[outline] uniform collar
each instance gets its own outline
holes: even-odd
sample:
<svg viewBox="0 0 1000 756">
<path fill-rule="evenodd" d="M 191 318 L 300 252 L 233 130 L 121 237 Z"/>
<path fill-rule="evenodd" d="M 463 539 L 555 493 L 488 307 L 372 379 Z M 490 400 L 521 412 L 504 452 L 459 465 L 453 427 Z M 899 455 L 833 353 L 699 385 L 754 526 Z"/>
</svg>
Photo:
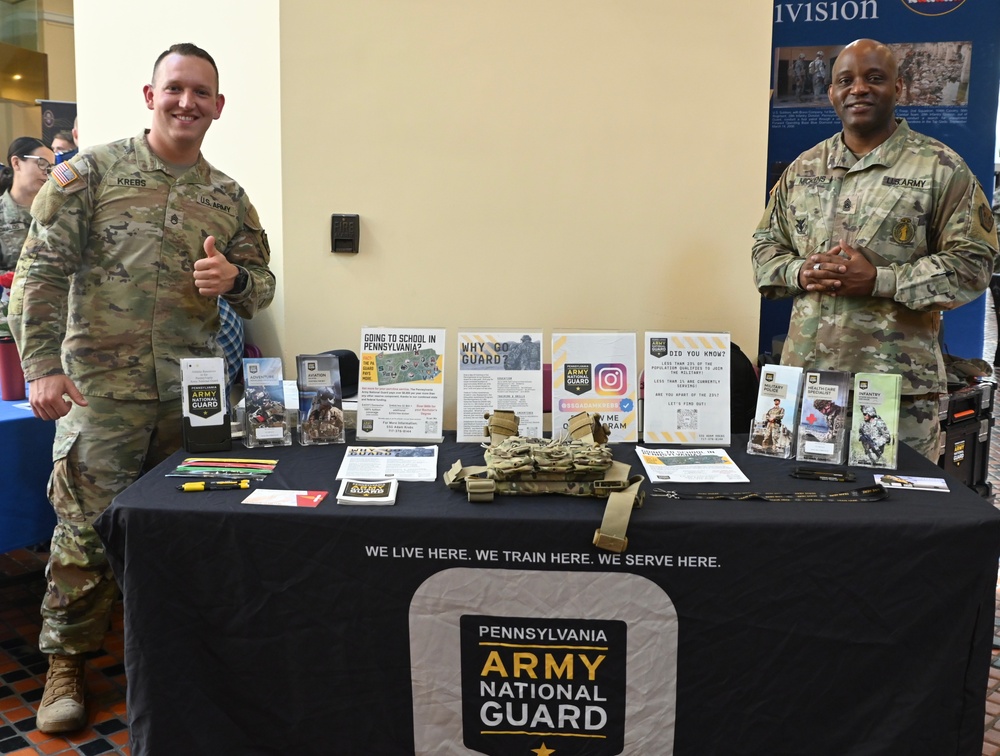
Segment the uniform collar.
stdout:
<svg viewBox="0 0 1000 756">
<path fill-rule="evenodd" d="M 167 166 L 150 148 L 147 136 L 150 130 L 146 129 L 134 141 L 135 154 L 137 164 L 140 170 L 145 172 L 162 171 L 171 175 Z M 198 161 L 184 172 L 185 183 L 210 183 L 210 177 L 211 167 L 199 151 Z"/>
<path fill-rule="evenodd" d="M 840 168 L 848 170 L 861 163 L 866 167 L 872 165 L 892 166 L 900 156 L 904 143 L 911 131 L 905 118 L 896 118 L 897 128 L 885 141 L 869 153 L 859 159 L 848 149 L 843 139 L 843 130 L 832 138 L 832 145 L 828 161 L 828 168 Z"/>
</svg>

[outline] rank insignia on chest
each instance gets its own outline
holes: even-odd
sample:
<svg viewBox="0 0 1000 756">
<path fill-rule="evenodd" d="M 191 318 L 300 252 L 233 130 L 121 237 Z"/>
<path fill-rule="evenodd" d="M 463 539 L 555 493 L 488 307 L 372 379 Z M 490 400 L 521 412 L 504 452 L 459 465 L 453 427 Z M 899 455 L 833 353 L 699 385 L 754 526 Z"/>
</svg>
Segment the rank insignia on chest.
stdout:
<svg viewBox="0 0 1000 756">
<path fill-rule="evenodd" d="M 850 212 L 853 206 L 850 197 L 844 200 L 842 208 L 844 212 Z"/>
<path fill-rule="evenodd" d="M 894 241 L 900 244 L 908 245 L 912 242 L 915 235 L 915 231 L 912 219 L 908 217 L 904 217 L 895 223 L 892 229 L 892 237 Z"/>
<path fill-rule="evenodd" d="M 985 203 L 981 203 L 978 209 L 979 218 L 981 226 L 988 232 L 992 232 L 994 225 L 994 218 L 991 210 Z"/>
</svg>

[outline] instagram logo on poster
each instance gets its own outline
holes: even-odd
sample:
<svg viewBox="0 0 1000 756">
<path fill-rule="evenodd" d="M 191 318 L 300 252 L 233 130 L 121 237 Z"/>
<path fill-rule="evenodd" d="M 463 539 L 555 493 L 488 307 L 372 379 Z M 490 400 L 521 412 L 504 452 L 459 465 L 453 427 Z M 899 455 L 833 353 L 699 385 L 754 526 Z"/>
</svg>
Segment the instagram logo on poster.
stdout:
<svg viewBox="0 0 1000 756">
<path fill-rule="evenodd" d="M 625 394 L 627 390 L 627 371 L 625 365 L 616 363 L 607 363 L 595 365 L 595 387 L 597 395 L 608 396 L 620 396 Z"/>
</svg>

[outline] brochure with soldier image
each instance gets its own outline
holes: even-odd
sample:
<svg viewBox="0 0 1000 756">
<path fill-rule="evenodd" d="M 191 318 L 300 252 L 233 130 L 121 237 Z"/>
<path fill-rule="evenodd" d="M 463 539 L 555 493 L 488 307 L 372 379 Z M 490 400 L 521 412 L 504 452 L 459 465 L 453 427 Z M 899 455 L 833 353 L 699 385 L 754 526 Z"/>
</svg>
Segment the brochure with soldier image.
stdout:
<svg viewBox="0 0 1000 756">
<path fill-rule="evenodd" d="M 297 355 L 298 426 L 300 444 L 307 445 L 346 443 L 344 415 L 342 405 L 342 391 L 338 356 L 330 354 Z"/>
<path fill-rule="evenodd" d="M 801 367 L 769 364 L 762 367 L 756 407 L 747 448 L 748 453 L 792 459 L 795 453 L 795 433 L 803 371 Z"/>
<path fill-rule="evenodd" d="M 892 373 L 859 373 L 855 375 L 852 405 L 852 418 L 849 449 L 849 465 L 896 469 L 898 458 L 898 433 L 901 386 L 901 375 Z"/>
<path fill-rule="evenodd" d="M 835 464 L 843 464 L 846 458 L 851 377 L 849 372 L 828 370 L 807 370 L 804 374 L 797 440 L 796 460 Z"/>
<path fill-rule="evenodd" d="M 249 448 L 264 446 L 287 446 L 292 444 L 290 425 L 284 398 L 282 363 L 280 358 L 244 358 L 245 409 L 244 432 L 244 444 Z"/>
</svg>

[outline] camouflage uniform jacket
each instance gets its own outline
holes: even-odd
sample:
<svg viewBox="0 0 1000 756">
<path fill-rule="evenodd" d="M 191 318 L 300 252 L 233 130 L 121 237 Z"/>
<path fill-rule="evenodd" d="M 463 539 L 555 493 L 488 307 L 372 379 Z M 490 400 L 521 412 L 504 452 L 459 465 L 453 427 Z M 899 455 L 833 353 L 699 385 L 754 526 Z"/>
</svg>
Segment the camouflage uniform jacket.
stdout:
<svg viewBox="0 0 1000 756">
<path fill-rule="evenodd" d="M 0 195 L 0 272 L 13 270 L 16 264 L 31 221 L 29 208 L 16 204 L 9 191 Z"/>
<path fill-rule="evenodd" d="M 21 354 L 25 376 L 29 380 L 65 371 L 83 394 L 128 400 L 174 399 L 180 396 L 179 359 L 222 355 L 216 339 L 219 322 L 217 298 L 199 295 L 193 281 L 193 263 L 204 256 L 203 241 L 214 234 L 218 251 L 248 272 L 251 280 L 243 291 L 224 295 L 238 313 L 247 318 L 272 301 L 275 279 L 268 266 L 270 252 L 258 215 L 241 187 L 202 158 L 176 178 L 151 150 L 143 134 L 88 150 L 56 168 L 32 205 L 33 222 L 16 270 L 9 311 L 12 329 Z M 65 340 L 60 343 L 59 314 L 69 298 Z M 69 164 L 77 175 L 63 171 L 60 185 L 60 166 Z"/>
<path fill-rule="evenodd" d="M 958 307 L 980 296 L 989 283 L 997 250 L 997 233 L 986 197 L 970 170 L 954 151 L 937 141 L 912 131 L 902 119 L 891 137 L 861 160 L 854 157 L 838 134 L 800 155 L 786 170 L 773 190 L 766 211 L 754 234 L 753 261 L 756 286 L 766 298 L 795 297 L 781 364 L 859 372 L 897 372 L 903 376 L 902 394 L 915 395 L 946 390 L 946 377 L 938 339 L 941 311 Z M 835 297 L 803 290 L 797 281 L 806 256 L 830 250 L 840 239 L 862 252 L 878 271 L 871 297 Z"/>
</svg>

